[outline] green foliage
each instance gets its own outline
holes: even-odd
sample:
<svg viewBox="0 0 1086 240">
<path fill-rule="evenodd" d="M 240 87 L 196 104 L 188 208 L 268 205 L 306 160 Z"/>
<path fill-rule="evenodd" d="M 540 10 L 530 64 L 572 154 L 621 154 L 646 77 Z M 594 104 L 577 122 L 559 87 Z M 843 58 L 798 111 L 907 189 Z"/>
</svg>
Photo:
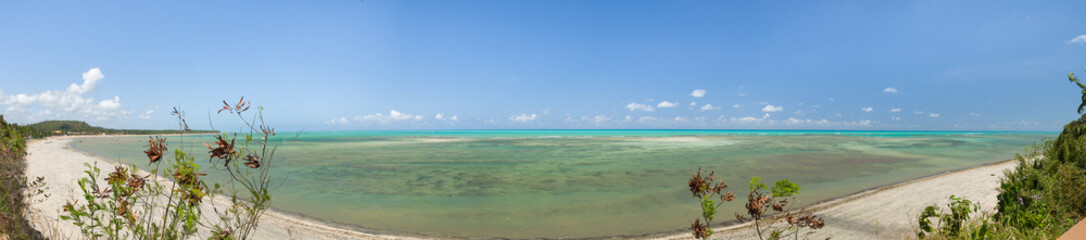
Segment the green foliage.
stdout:
<svg viewBox="0 0 1086 240">
<path fill-rule="evenodd" d="M 27 202 L 44 192 L 44 179 L 40 177 L 34 180 L 30 180 L 25 177 L 25 171 L 26 165 L 25 160 L 27 143 L 25 138 L 32 130 L 28 127 L 7 123 L 0 114 L 0 239 L 39 239 L 44 238 L 40 232 L 32 228 L 26 218 Z"/>
<path fill-rule="evenodd" d="M 766 188 L 768 187 L 764 184 L 760 182 L 761 178 L 756 176 L 751 178 L 751 180 L 748 187 L 751 191 L 755 191 Z"/>
<path fill-rule="evenodd" d="M 1068 73 L 1068 80 L 1073 83 L 1074 83 L 1079 87 L 1082 89 L 1082 101 L 1077 110 L 1080 115 L 1086 108 L 1086 85 L 1080 82 L 1078 78 L 1073 75 L 1075 74 L 1071 73 Z"/>
<path fill-rule="evenodd" d="M 706 222 L 711 222 L 716 214 L 717 205 L 715 201 L 711 199 L 709 195 L 705 195 L 701 200 L 702 206 L 702 215 Z"/>
<path fill-rule="evenodd" d="M 1000 192 L 997 196 L 996 213 L 979 217 L 968 223 L 948 228 L 948 231 L 937 231 L 927 237 L 954 239 L 975 238 L 980 236 L 990 239 L 1052 239 L 1058 237 L 1086 215 L 1086 115 L 1066 124 L 1057 138 L 1047 140 L 1029 147 L 1024 155 L 1016 155 L 1017 166 L 1011 171 L 1004 172 L 1004 176 L 1000 181 Z M 1082 101 L 1077 110 L 1081 114 L 1086 108 L 1086 86 L 1072 73 L 1068 73 L 1068 80 L 1082 89 Z M 921 232 L 932 233 L 931 224 L 922 218 L 934 216 L 926 210 L 920 218 Z M 952 206 L 951 217 L 955 213 Z"/>
<path fill-rule="evenodd" d="M 724 190 L 728 187 L 723 181 L 714 176 L 714 172 L 710 172 L 707 176 L 703 176 L 704 172 L 699 168 L 688 182 L 689 190 L 693 196 L 699 198 L 699 202 L 702 210 L 702 215 L 700 219 L 696 219 L 691 226 L 695 238 L 700 239 L 707 239 L 714 233 L 710 227 L 717 211 L 718 207 L 726 201 L 734 201 L 734 194 Z M 705 220 L 705 225 L 701 224 L 701 220 Z M 720 201 L 713 200 L 714 196 Z"/>
<path fill-rule="evenodd" d="M 790 204 L 789 200 L 795 203 L 795 197 L 801 188 L 797 185 L 786 179 L 777 181 L 774 186 L 770 188 L 763 184 L 760 177 L 752 177 L 749 185 L 748 201 L 745 206 L 747 210 L 747 215 L 754 220 L 756 233 L 759 239 L 766 239 L 762 232 L 768 231 L 768 239 L 779 239 L 790 230 L 795 238 L 798 239 L 800 234 L 800 230 L 804 228 L 809 228 L 807 235 L 811 234 L 814 230 L 822 228 L 824 225 L 822 218 L 817 218 L 810 214 L 799 214 L 790 212 L 785 208 Z M 781 218 L 786 219 L 787 227 L 782 229 L 771 229 L 773 225 Z M 770 209 L 785 215 L 770 215 Z M 744 216 L 737 214 L 737 219 L 743 222 Z M 762 222 L 768 217 L 768 223 L 763 227 Z M 764 193 L 765 189 L 769 191 L 769 197 Z"/>
<path fill-rule="evenodd" d="M 957 197 L 952 195 L 950 198 L 951 202 L 946 206 L 950 209 L 949 213 L 941 211 L 937 206 L 928 206 L 921 214 L 918 220 L 921 231 L 917 233 L 918 237 L 922 239 L 933 233 L 942 236 L 957 238 L 963 237 L 962 230 L 971 213 L 976 213 L 979 209 L 979 205 L 967 199 Z M 969 235 L 970 239 L 983 239 L 987 231 L 987 224 L 984 224 L 981 231 L 976 231 Z M 929 218 L 936 218 L 939 220 L 937 225 L 931 222 Z"/>
<path fill-rule="evenodd" d="M 798 185 L 791 183 L 789 179 L 785 179 L 777 182 L 771 190 L 773 197 L 788 197 L 799 193 L 797 192 L 802 189 Z"/>
</svg>

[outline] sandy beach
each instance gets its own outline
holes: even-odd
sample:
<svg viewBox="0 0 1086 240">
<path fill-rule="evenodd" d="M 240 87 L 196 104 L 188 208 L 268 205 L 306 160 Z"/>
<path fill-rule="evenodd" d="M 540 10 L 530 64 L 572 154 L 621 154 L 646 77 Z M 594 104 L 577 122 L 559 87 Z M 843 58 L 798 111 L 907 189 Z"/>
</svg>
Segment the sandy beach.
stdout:
<svg viewBox="0 0 1086 240">
<path fill-rule="evenodd" d="M 913 226 L 915 218 L 924 207 L 932 204 L 945 205 L 950 195 L 955 195 L 979 202 L 986 211 L 991 211 L 995 205 L 999 178 L 1004 170 L 1013 168 L 1016 163 L 1012 160 L 999 163 L 945 173 L 866 191 L 812 206 L 806 209 L 825 219 L 826 227 L 811 235 L 811 239 L 899 239 L 913 236 Z M 45 177 L 50 197 L 41 202 L 31 202 L 31 218 L 37 228 L 48 236 L 54 236 L 60 239 L 80 239 L 79 231 L 74 225 L 59 220 L 62 205 L 67 201 L 78 197 L 76 181 L 84 175 L 84 163 L 96 164 L 105 172 L 115 166 L 115 162 L 72 149 L 69 145 L 74 137 L 56 137 L 31 141 L 29 145 L 28 166 L 26 173 L 28 178 Z M 268 211 L 262 220 L 254 239 L 418 239 L 409 237 L 366 233 L 272 211 Z M 748 224 L 718 228 L 714 239 L 756 239 L 756 235 Z M 655 239 L 691 239 L 691 234 L 683 233 Z M 205 238 L 211 233 L 203 228 L 197 238 Z M 205 213 L 211 213 L 210 206 L 205 200 Z M 732 213 L 723 213 L 721 219 L 729 219 Z M 219 198 L 214 200 L 225 204 L 225 199 Z"/>
<path fill-rule="evenodd" d="M 1000 178 L 1005 170 L 1013 169 L 1016 165 L 1017 161 L 1006 161 L 998 163 L 944 173 L 865 191 L 807 207 L 800 211 L 813 211 L 814 215 L 825 218 L 825 227 L 809 235 L 809 239 L 914 239 L 917 217 L 924 208 L 934 204 L 944 208 L 950 202 L 949 197 L 953 195 L 978 202 L 983 211 L 992 212 L 996 205 Z M 748 221 L 746 224 L 715 228 L 714 239 L 758 239 L 752 223 Z M 693 239 L 690 233 L 669 236 L 657 239 Z M 731 219 L 732 214 L 726 212 L 723 219 Z M 776 224 L 779 227 L 785 224 Z M 731 204 L 744 204 L 739 202 Z M 800 237 L 804 236 L 805 230 Z"/>
</svg>

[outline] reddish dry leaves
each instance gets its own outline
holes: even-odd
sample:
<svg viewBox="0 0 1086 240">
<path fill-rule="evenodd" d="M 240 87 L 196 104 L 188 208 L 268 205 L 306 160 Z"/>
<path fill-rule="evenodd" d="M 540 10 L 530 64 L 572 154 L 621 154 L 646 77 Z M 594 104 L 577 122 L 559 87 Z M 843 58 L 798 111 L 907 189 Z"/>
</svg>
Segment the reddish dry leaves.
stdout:
<svg viewBox="0 0 1086 240">
<path fill-rule="evenodd" d="M 223 102 L 224 104 L 223 108 L 219 109 L 217 113 L 221 113 L 223 111 L 227 111 L 231 113 L 241 113 L 247 111 L 249 108 L 249 102 L 245 102 L 243 97 L 241 97 L 238 102 L 238 103 L 232 106 L 224 100 Z"/>
<path fill-rule="evenodd" d="M 202 202 L 202 199 L 206 194 L 202 183 L 197 176 L 203 176 L 207 174 L 199 173 L 184 173 L 177 171 L 172 175 L 174 180 L 178 185 L 191 186 L 191 188 L 186 190 L 184 189 L 175 189 L 174 191 L 180 194 L 181 199 L 187 202 L 190 206 L 194 206 Z"/>
<path fill-rule="evenodd" d="M 166 143 L 166 139 L 159 137 L 149 137 L 148 144 L 148 150 L 144 151 L 148 157 L 151 163 L 154 163 L 160 160 L 163 154 L 167 150 Z"/>
<path fill-rule="evenodd" d="M 703 202 L 704 200 L 715 194 L 723 201 L 732 201 L 736 198 L 733 193 L 728 191 L 723 191 L 728 187 L 723 180 L 714 176 L 715 172 L 709 172 L 707 176 L 703 176 L 704 172 L 699 168 L 688 182 L 689 190 L 693 195 L 694 197 L 701 198 Z M 712 234 L 708 227 L 711 223 L 710 221 L 711 217 L 707 217 L 705 225 L 700 224 L 700 219 L 696 219 L 695 223 L 690 226 L 693 231 L 693 235 L 698 239 L 704 239 L 708 237 Z"/>
<path fill-rule="evenodd" d="M 224 166 L 234 159 L 237 153 L 234 149 L 235 139 L 231 139 L 229 143 L 221 136 L 216 136 L 217 140 L 215 143 L 217 147 L 213 147 L 207 143 L 203 144 L 210 149 L 209 153 L 211 158 L 219 158 L 224 160 Z"/>
<path fill-rule="evenodd" d="M 246 162 L 243 164 L 251 168 L 258 168 L 261 166 L 261 162 L 259 156 L 255 156 L 250 154 L 246 156 Z"/>
<path fill-rule="evenodd" d="M 700 219 L 696 219 L 694 223 L 690 226 L 693 230 L 693 235 L 694 235 L 696 239 L 704 239 L 708 237 L 710 233 L 709 231 L 710 231 L 707 225 L 704 225 L 700 223 Z"/>
<path fill-rule="evenodd" d="M 106 180 L 109 184 L 113 185 L 123 183 L 127 180 L 128 175 L 127 173 L 127 169 L 121 166 L 116 166 L 115 171 L 110 173 L 104 180 Z"/>
<path fill-rule="evenodd" d="M 789 220 L 789 223 L 800 228 L 807 227 L 813 229 L 819 229 L 824 227 L 824 220 L 820 217 L 816 219 L 814 215 L 807 214 L 800 217 L 793 223 L 791 216 L 788 216 Z"/>
<path fill-rule="evenodd" d="M 693 177 L 688 181 L 689 189 L 694 196 L 699 198 L 710 194 L 716 194 L 722 197 L 725 201 L 730 201 L 734 200 L 734 195 L 730 192 L 725 191 L 721 193 L 727 186 L 722 179 L 719 183 L 713 183 L 718 179 L 714 176 L 715 172 L 711 172 L 706 176 L 701 176 L 704 172 L 699 168 L 697 172 L 691 176 Z"/>
<path fill-rule="evenodd" d="M 233 239 L 231 238 L 233 230 L 231 228 L 227 228 L 227 229 L 220 230 L 216 230 L 212 231 L 213 235 L 211 239 L 220 240 Z"/>
<path fill-rule="evenodd" d="M 748 195 L 748 202 L 745 206 L 748 211 L 748 214 L 756 218 L 761 215 L 765 213 L 765 209 L 766 205 L 770 203 L 771 199 L 765 196 L 761 193 L 756 191 L 751 191 Z"/>
<path fill-rule="evenodd" d="M 95 190 L 97 191 L 98 198 L 109 198 L 109 193 L 114 192 L 121 196 L 115 214 L 124 217 L 131 222 L 135 222 L 137 220 L 134 212 L 130 211 L 130 205 L 127 198 L 130 197 L 144 186 L 146 182 L 146 178 L 135 174 L 129 174 L 128 169 L 121 166 L 117 166 L 114 171 L 109 174 L 105 179 L 109 184 L 115 186 L 123 184 L 123 187 L 118 186 L 118 189 Z M 65 205 L 65 211 L 70 211 L 71 204 Z"/>
</svg>

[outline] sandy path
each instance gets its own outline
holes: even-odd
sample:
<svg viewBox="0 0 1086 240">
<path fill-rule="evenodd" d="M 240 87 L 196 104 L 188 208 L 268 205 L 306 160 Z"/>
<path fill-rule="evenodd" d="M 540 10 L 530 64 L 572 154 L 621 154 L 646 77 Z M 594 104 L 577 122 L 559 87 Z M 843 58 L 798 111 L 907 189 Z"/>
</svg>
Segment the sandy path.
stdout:
<svg viewBox="0 0 1086 240">
<path fill-rule="evenodd" d="M 913 236 L 913 227 L 916 217 L 923 208 L 932 204 L 945 205 L 952 194 L 979 202 L 986 211 L 991 211 L 995 206 L 999 178 L 1004 170 L 1013 168 L 1017 162 L 1009 161 L 1001 163 L 946 173 L 867 191 L 810 207 L 816 215 L 825 217 L 826 227 L 811 235 L 809 239 L 901 239 Z M 108 172 L 115 163 L 69 148 L 72 137 L 62 137 L 32 141 L 29 145 L 27 176 L 32 179 L 41 176 L 45 177 L 50 197 L 42 202 L 31 204 L 31 218 L 37 228 L 50 236 L 59 236 L 63 239 L 79 239 L 78 229 L 69 223 L 58 220 L 63 203 L 78 196 L 76 181 L 83 176 L 84 164 L 97 162 L 103 172 Z M 254 239 L 416 239 L 409 237 L 382 235 L 359 232 L 270 211 L 263 218 Z M 715 239 L 757 239 L 750 225 L 738 225 L 716 229 Z M 679 234 L 656 239 L 691 239 L 690 234 Z M 209 231 L 202 230 L 198 239 L 205 239 Z M 730 217 L 731 213 L 722 213 L 722 220 Z M 210 206 L 205 206 L 204 213 L 211 213 Z"/>
<path fill-rule="evenodd" d="M 44 177 L 48 188 L 47 193 L 50 197 L 40 202 L 30 203 L 31 219 L 36 228 L 47 236 L 54 236 L 54 239 L 82 239 L 78 228 L 70 223 L 59 220 L 63 204 L 67 201 L 82 197 L 78 189 L 77 181 L 84 176 L 84 163 L 97 164 L 102 171 L 103 176 L 112 170 L 116 163 L 112 161 L 96 157 L 70 148 L 71 137 L 58 137 L 32 141 L 28 146 L 27 166 L 26 175 L 30 180 L 40 176 Z M 403 237 L 378 235 L 359 232 L 330 226 L 270 211 L 263 217 L 253 239 L 412 239 Z M 213 212 L 208 200 L 204 203 L 205 218 L 210 217 Z M 206 239 L 211 233 L 203 228 L 195 239 Z M 228 203 L 228 199 L 218 198 L 220 204 Z"/>
<path fill-rule="evenodd" d="M 815 205 L 808 209 L 815 211 L 814 215 L 823 217 L 826 223 L 825 227 L 810 235 L 808 239 L 906 239 L 915 238 L 914 228 L 919 214 L 925 207 L 934 204 L 944 207 L 950 202 L 948 198 L 952 195 L 965 198 L 979 203 L 983 211 L 992 212 L 996 205 L 1000 178 L 1004 171 L 1016 167 L 1017 161 L 1007 161 L 1000 163 L 946 173 L 896 184 L 892 186 L 866 191 L 843 198 Z M 749 224 L 715 229 L 714 239 L 757 239 L 757 234 Z M 664 237 L 659 239 L 693 239 L 689 233 Z M 728 219 L 735 214 L 730 213 L 722 215 Z"/>
</svg>

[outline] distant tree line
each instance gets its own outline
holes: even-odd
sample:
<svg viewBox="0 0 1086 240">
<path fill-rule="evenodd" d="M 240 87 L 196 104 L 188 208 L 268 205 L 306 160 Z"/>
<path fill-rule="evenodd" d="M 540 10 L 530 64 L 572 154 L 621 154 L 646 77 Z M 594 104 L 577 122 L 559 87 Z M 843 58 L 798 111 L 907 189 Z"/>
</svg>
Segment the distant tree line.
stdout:
<svg viewBox="0 0 1086 240">
<path fill-rule="evenodd" d="M 119 134 L 156 135 L 163 134 L 173 134 L 182 133 L 184 130 L 160 130 L 138 129 L 114 129 L 92 126 L 82 121 L 60 120 L 50 120 L 24 126 L 28 129 L 25 133 L 30 136 L 37 138 L 58 135 L 80 135 Z M 202 130 L 192 130 L 187 133 L 217 133 L 220 131 Z"/>
</svg>

